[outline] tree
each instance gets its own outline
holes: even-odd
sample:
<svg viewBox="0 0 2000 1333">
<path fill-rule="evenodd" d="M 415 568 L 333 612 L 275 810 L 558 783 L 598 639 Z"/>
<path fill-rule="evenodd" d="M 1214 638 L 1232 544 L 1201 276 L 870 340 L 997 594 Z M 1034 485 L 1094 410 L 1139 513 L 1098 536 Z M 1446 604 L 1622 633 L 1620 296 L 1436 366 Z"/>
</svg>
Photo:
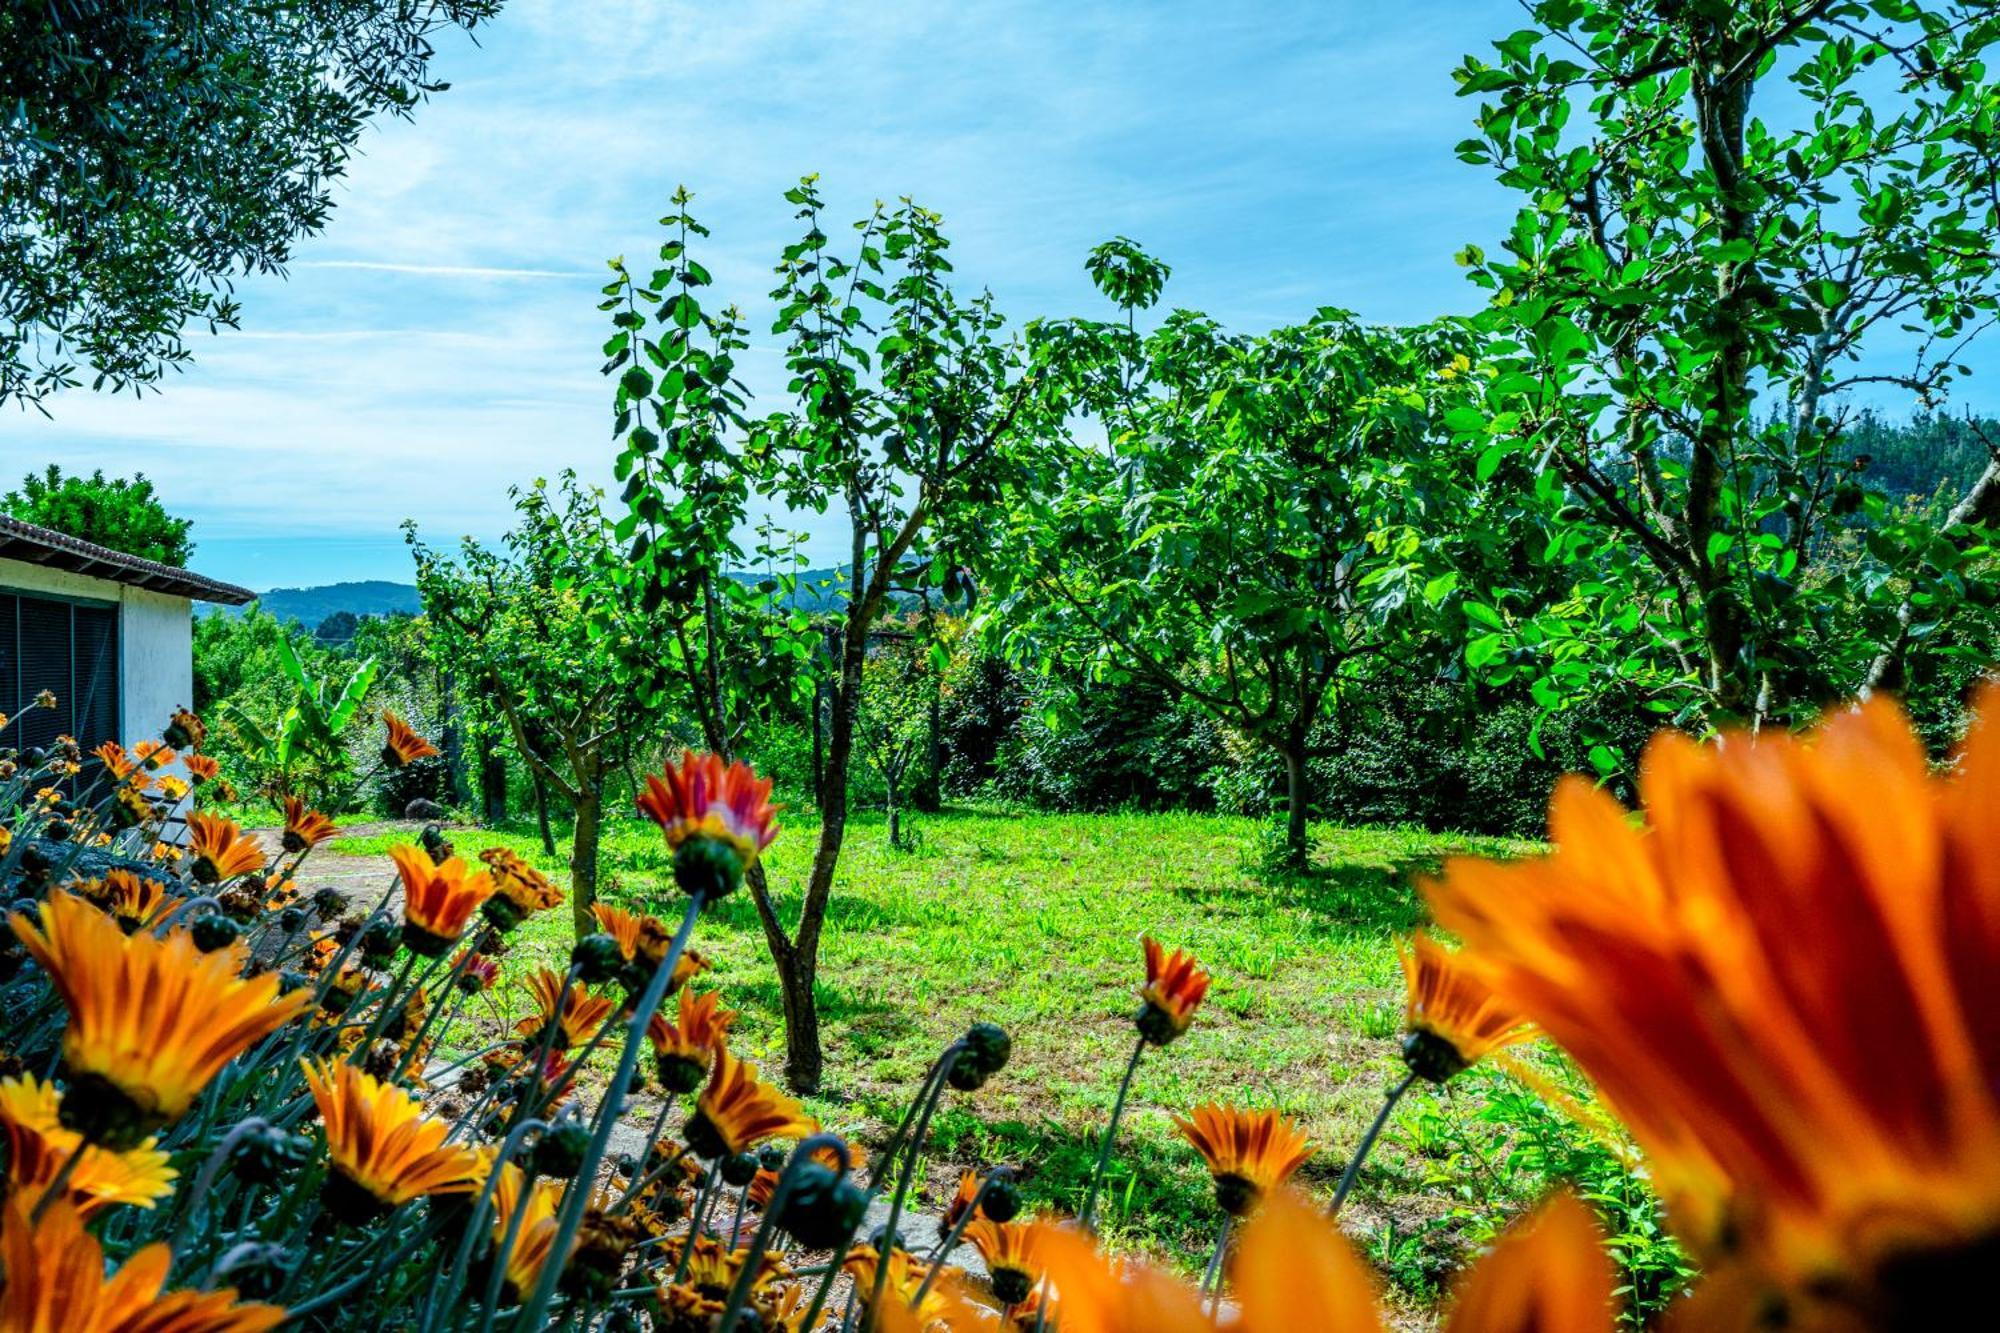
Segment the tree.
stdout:
<svg viewBox="0 0 2000 1333">
<path fill-rule="evenodd" d="M 50 464 L 43 473 L 24 476 L 20 488 L 0 498 L 0 507 L 13 517 L 152 561 L 185 568 L 195 548 L 189 537 L 192 520 L 171 516 L 156 497 L 152 482 L 140 473 L 131 478 L 106 478 L 100 469 L 87 478 L 75 474 L 65 475 L 57 464 Z"/>
<path fill-rule="evenodd" d="M 1986 3 L 1827 0 L 1682 0 L 1637 6 L 1586 0 L 1536 0 L 1532 25 L 1499 42 L 1492 62 L 1468 57 L 1458 75 L 1463 94 L 1486 98 L 1461 153 L 1527 197 L 1499 256 L 1470 247 L 1461 257 L 1493 299 L 1481 318 L 1495 374 L 1454 422 L 1478 455 L 1477 476 L 1511 492 L 1512 525 L 1539 538 L 1556 590 L 1502 581 L 1469 601 L 1471 663 L 1504 677 L 1528 671 L 1549 708 L 1605 688 L 1630 691 L 1685 722 L 1792 720 L 1856 689 L 1895 684 L 1906 661 L 1963 607 L 1992 597 L 1989 529 L 2000 517 L 2000 454 L 1988 457 L 1938 530 L 1898 518 L 1869 486 L 1865 459 L 1845 440 L 1860 408 L 1844 391 L 1901 392 L 1929 410 L 1964 372 L 1962 349 L 1994 320 L 2000 229 L 2000 124 L 1984 59 L 2000 28 Z M 1825 561 L 1839 530 L 1862 526 L 1868 535 L 1849 562 Z"/>
<path fill-rule="evenodd" d="M 93 387 L 142 388 L 190 359 L 182 334 L 187 326 L 235 327 L 239 313 L 229 285 L 237 273 L 280 271 L 296 238 L 322 230 L 331 209 L 331 189 L 370 118 L 385 113 L 407 116 L 423 98 L 448 86 L 429 74 L 438 32 L 471 27 L 498 12 L 501 0 L 101 0 L 93 3 L 17 3 L 0 8 L 0 105 L 6 118 L 0 161 L 0 400 L 34 403 L 81 381 L 80 361 L 93 376 Z"/>
<path fill-rule="evenodd" d="M 706 234 L 687 214 L 688 192 L 678 192 L 660 269 L 642 284 L 620 264 L 605 297 L 617 330 L 606 346 L 607 372 L 619 376 L 614 421 L 628 512 L 618 536 L 633 543 L 628 578 L 645 606 L 677 608 L 689 630 L 673 638 L 657 687 L 684 686 L 711 748 L 732 755 L 740 719 L 770 691 L 756 676 L 798 682 L 795 664 L 814 661 L 816 635 L 804 616 L 768 614 L 784 578 L 754 593 L 758 628 L 733 640 L 758 645 L 732 668 L 729 623 L 744 601 L 716 590 L 720 575 L 738 555 L 735 541 L 747 495 L 794 510 L 839 511 L 850 538 L 845 587 L 825 683 L 829 701 L 819 836 L 795 921 L 788 923 L 759 870 L 746 877 L 781 983 L 786 1020 L 788 1082 L 800 1092 L 818 1089 L 823 1065 L 815 991 L 819 946 L 845 833 L 867 645 L 893 591 L 912 574 L 949 582 L 964 563 L 953 554 L 977 535 L 972 517 L 995 496 L 1011 443 L 1043 428 L 1021 355 L 988 295 L 962 300 L 949 286 L 947 246 L 936 215 L 906 200 L 858 222 L 853 257 L 830 255 L 816 181 L 809 177 L 786 194 L 806 228 L 778 265 L 776 333 L 784 338 L 792 409 L 752 418 L 733 369 L 746 340 L 736 311 L 706 312 L 698 299 L 710 276 L 688 251 L 689 238 Z M 775 560 L 785 551 L 768 540 L 759 551 Z M 658 336 L 647 337 L 647 307 Z"/>
<path fill-rule="evenodd" d="M 578 937 L 597 929 L 592 909 L 597 897 L 598 863 L 607 782 L 625 763 L 652 741 L 659 711 L 632 688 L 626 668 L 654 642 L 653 626 L 617 593 L 611 577 L 623 557 L 598 496 L 565 471 L 553 490 L 543 483 L 513 493 L 519 521 L 496 552 L 467 537 L 454 561 L 423 545 L 413 524 L 406 524 L 437 662 L 484 680 L 523 760 L 538 777 L 572 806 L 571 900 Z"/>
<path fill-rule="evenodd" d="M 1072 442 L 1054 451 L 1012 508 L 1011 527 L 986 569 L 1009 653 L 1048 672 L 1088 672 L 1100 680 L 1140 679 L 1183 697 L 1283 760 L 1287 783 L 1286 860 L 1296 868 L 1307 863 L 1308 764 L 1316 724 L 1371 659 L 1398 665 L 1455 583 L 1453 547 L 1465 518 L 1461 472 L 1438 418 L 1454 381 L 1470 369 L 1463 336 L 1444 328 L 1403 331 L 1366 327 L 1336 309 L 1259 337 L 1231 337 L 1205 316 L 1179 310 L 1142 338 L 1133 315 L 1156 298 L 1167 271 L 1123 240 L 1095 252 L 1090 271 L 1125 317 L 1041 324 L 1033 331 L 1039 354 L 1104 431 L 1104 443 Z"/>
<path fill-rule="evenodd" d="M 857 726 L 866 763 L 883 782 L 891 848 L 903 849 L 902 817 L 918 764 L 930 756 L 935 741 L 935 713 L 938 700 L 938 676 L 925 645 L 912 632 L 900 630 L 880 636 L 869 652 L 863 670 L 860 717 Z"/>
</svg>

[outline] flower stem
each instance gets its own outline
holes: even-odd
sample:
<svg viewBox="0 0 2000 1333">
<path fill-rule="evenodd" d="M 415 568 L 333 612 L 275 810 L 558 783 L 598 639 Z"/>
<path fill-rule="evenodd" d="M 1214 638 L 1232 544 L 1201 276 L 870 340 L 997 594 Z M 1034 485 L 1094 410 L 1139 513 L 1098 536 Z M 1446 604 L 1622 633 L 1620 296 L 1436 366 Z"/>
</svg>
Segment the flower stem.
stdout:
<svg viewBox="0 0 2000 1333">
<path fill-rule="evenodd" d="M 1341 1178 L 1328 1211 L 1329 1218 L 1337 1216 L 1357 1179 L 1361 1168 L 1373 1147 L 1391 1112 L 1418 1076 L 1412 1071 L 1404 1076 L 1387 1094 L 1381 1108 L 1365 1133 Z"/>
<path fill-rule="evenodd" d="M 658 1009 L 702 909 L 705 895 L 699 891 L 689 894 L 689 902 L 681 924 L 628 1023 L 625 1043 L 616 1069 L 599 1110 L 597 1124 L 562 1209 L 551 1250 L 551 1261 L 545 1265 L 532 1296 L 522 1307 L 512 1327 L 522 1333 L 539 1328 L 551 1302 L 560 1273 L 580 1226 L 611 1136 L 636 1069 L 640 1046 L 646 1042 L 646 1027 Z"/>
<path fill-rule="evenodd" d="M 1220 1301 L 1221 1282 L 1220 1275 L 1234 1220 L 1231 1214 L 1224 1212 L 1212 1255 L 1201 1283 L 1200 1292 L 1209 1296 L 1209 1313 L 1212 1318 Z"/>
<path fill-rule="evenodd" d="M 874 1285 L 867 1309 L 876 1310 L 887 1283 L 889 1264 L 888 1251 L 894 1248 L 897 1226 L 912 1178 L 916 1170 L 931 1118 L 941 1100 L 950 1073 L 965 1049 L 962 1042 L 954 1041 L 939 1059 L 939 1073 L 918 1117 L 911 1137 L 906 1168 L 898 1179 L 884 1227 L 884 1246 L 878 1250 Z"/>
<path fill-rule="evenodd" d="M 1096 1207 L 1101 1187 L 1111 1156 L 1118 1128 L 1138 1065 L 1148 1044 L 1142 1036 L 1136 1043 L 1123 1075 L 1109 1120 L 1106 1127 L 1085 1203 L 1078 1220 L 1085 1229 L 1093 1229 Z"/>
</svg>

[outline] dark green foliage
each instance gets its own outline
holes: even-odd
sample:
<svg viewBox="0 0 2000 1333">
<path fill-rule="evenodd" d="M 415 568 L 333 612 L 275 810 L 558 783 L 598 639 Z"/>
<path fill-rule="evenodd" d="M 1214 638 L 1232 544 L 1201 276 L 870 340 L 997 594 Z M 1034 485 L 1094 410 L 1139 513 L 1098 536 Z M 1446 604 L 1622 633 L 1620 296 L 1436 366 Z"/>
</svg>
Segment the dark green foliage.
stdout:
<svg viewBox="0 0 2000 1333">
<path fill-rule="evenodd" d="M 0 104 L 7 119 L 0 156 L 0 401 L 36 402 L 92 373 L 94 387 L 143 387 L 190 358 L 182 334 L 188 325 L 234 326 L 239 312 L 228 285 L 238 273 L 279 271 L 297 238 L 321 230 L 331 209 L 331 187 L 371 117 L 408 114 L 425 96 L 446 87 L 429 73 L 436 34 L 470 26 L 498 12 L 501 0 L 58 0 L 0 7 Z"/>
<path fill-rule="evenodd" d="M 100 469 L 87 477 L 63 473 L 58 465 L 51 463 L 43 473 L 25 475 L 19 489 L 0 497 L 0 508 L 13 517 L 132 555 L 176 567 L 185 567 L 195 547 L 189 538 L 192 520 L 170 516 L 155 495 L 152 482 L 139 472 L 131 478 L 106 478 Z"/>
</svg>

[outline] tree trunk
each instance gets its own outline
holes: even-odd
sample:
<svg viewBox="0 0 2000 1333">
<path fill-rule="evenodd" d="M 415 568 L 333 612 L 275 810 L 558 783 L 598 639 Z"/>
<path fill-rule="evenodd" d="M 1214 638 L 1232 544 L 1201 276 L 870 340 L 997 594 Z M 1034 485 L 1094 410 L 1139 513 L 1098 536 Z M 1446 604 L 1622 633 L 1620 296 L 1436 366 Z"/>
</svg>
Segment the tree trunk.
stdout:
<svg viewBox="0 0 2000 1333">
<path fill-rule="evenodd" d="M 546 785 L 541 775 L 530 766 L 530 774 L 539 834 L 544 854 L 551 857 L 555 855 L 555 846 L 549 814 L 549 803 Z"/>
<path fill-rule="evenodd" d="M 816 956 L 807 957 L 796 950 L 789 949 L 777 957 L 785 1022 L 787 1054 L 787 1081 L 792 1090 L 811 1094 L 819 1089 L 823 1075 L 823 1056 L 815 992 L 816 974 Z"/>
<path fill-rule="evenodd" d="M 596 901 L 598 858 L 601 829 L 602 779 L 595 779 L 586 784 L 575 804 L 575 820 L 570 860 L 571 882 L 571 898 L 576 935 L 579 939 L 598 930 L 592 907 Z"/>
<path fill-rule="evenodd" d="M 902 846 L 900 828 L 900 810 L 897 803 L 895 785 L 893 781 L 887 784 L 886 804 L 890 846 L 899 850 Z"/>
<path fill-rule="evenodd" d="M 479 764 L 479 775 L 483 819 L 489 825 L 497 825 L 505 821 L 507 814 L 507 766 L 504 752 L 497 745 L 482 749 Z"/>
<path fill-rule="evenodd" d="M 1285 858 L 1288 869 L 1303 871 L 1309 866 L 1308 824 L 1307 819 L 1309 798 L 1305 759 L 1302 744 L 1287 745 L 1283 751 L 1287 783 L 1287 817 Z"/>
</svg>

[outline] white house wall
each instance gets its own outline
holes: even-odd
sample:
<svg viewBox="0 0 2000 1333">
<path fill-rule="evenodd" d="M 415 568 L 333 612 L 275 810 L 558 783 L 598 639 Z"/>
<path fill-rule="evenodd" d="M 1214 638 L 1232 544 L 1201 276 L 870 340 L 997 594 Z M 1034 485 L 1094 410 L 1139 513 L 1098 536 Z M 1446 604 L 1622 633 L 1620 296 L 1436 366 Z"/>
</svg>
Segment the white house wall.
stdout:
<svg viewBox="0 0 2000 1333">
<path fill-rule="evenodd" d="M 128 748 L 143 740 L 157 738 L 175 710 L 192 703 L 191 600 L 15 560 L 0 559 L 0 588 L 110 603 L 119 605 L 120 685 L 120 737 Z"/>
</svg>

